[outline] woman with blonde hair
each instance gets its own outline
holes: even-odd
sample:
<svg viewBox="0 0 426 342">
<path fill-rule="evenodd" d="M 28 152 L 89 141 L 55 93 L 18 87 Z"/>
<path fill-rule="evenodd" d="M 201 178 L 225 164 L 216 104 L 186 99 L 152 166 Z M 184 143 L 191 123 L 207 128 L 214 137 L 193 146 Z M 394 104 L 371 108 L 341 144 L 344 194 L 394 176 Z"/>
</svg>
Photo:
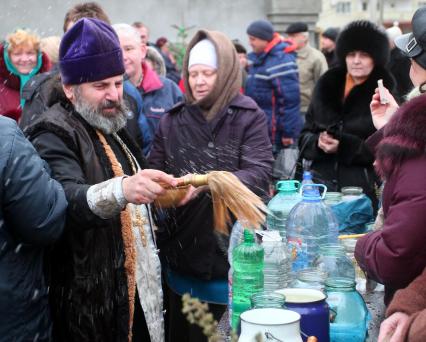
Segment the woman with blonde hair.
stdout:
<svg viewBox="0 0 426 342">
<path fill-rule="evenodd" d="M 28 30 L 18 29 L 16 31 L 8 35 L 4 44 L 0 45 L 0 115 L 4 115 L 12 118 L 18 121 L 21 115 L 22 109 L 25 102 L 21 95 L 22 89 L 31 77 L 38 73 L 44 72 L 49 70 L 51 66 L 50 61 L 46 54 L 42 53 L 40 47 L 40 40 L 38 36 Z"/>
</svg>

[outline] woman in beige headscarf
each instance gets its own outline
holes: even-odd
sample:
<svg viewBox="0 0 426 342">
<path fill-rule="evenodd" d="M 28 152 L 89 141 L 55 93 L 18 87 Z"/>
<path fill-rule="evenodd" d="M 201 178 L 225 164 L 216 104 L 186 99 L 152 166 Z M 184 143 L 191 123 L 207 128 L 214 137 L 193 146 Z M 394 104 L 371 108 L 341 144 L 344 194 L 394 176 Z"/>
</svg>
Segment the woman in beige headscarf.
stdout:
<svg viewBox="0 0 426 342">
<path fill-rule="evenodd" d="M 241 72 L 237 53 L 231 41 L 222 33 L 213 31 L 199 30 L 190 42 L 184 61 L 183 75 L 186 89 L 186 102 L 176 106 L 162 118 L 154 142 L 149 159 L 151 166 L 177 176 L 181 176 L 191 173 L 204 173 L 214 170 L 230 171 L 255 193 L 265 197 L 269 186 L 273 156 L 267 128 L 266 117 L 253 100 L 240 94 L 241 82 Z M 215 319 L 219 320 L 225 310 L 228 299 L 228 275 L 229 265 L 227 259 L 228 236 L 218 233 L 213 221 L 212 202 L 209 192 L 191 187 L 181 206 L 167 211 L 159 224 L 158 243 L 168 290 L 168 311 L 169 341 L 206 341 L 200 329 L 188 323 L 181 313 L 181 295 L 188 293 L 209 304 L 209 308 Z"/>
</svg>

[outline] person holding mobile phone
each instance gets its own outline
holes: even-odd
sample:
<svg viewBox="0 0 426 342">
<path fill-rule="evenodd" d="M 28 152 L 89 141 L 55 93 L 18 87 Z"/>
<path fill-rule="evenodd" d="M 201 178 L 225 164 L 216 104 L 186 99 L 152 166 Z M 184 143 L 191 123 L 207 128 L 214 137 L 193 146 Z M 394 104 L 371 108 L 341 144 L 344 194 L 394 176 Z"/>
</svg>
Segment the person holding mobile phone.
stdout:
<svg viewBox="0 0 426 342">
<path fill-rule="evenodd" d="M 391 76 L 385 68 L 389 55 L 389 46 L 387 38 L 384 32 L 374 24 L 368 21 L 354 21 L 343 29 L 337 41 L 336 51 L 340 66 L 328 70 L 319 80 L 315 88 L 313 98 L 306 116 L 306 122 L 299 140 L 299 146 L 302 158 L 312 161 L 311 168 L 315 182 L 322 183 L 326 185 L 330 191 L 340 191 L 343 186 L 355 186 L 362 187 L 364 192 L 372 200 L 373 208 L 377 209 L 377 199 L 375 193 L 375 187 L 377 178 L 373 168 L 374 156 L 365 143 L 366 139 L 376 131 L 371 117 L 370 108 L 371 97 L 375 90 L 379 79 L 383 79 L 384 84 L 388 89 L 392 89 L 394 84 Z"/>
</svg>

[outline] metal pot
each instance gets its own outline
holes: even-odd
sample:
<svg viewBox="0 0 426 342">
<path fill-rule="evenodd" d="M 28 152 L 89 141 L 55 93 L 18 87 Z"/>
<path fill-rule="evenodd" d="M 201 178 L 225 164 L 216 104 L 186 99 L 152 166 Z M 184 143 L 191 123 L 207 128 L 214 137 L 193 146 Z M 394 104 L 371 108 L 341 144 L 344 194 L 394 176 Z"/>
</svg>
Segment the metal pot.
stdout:
<svg viewBox="0 0 426 342">
<path fill-rule="evenodd" d="M 255 341 L 256 335 L 261 334 L 263 341 L 288 342 L 303 342 L 300 333 L 300 325 L 299 323 L 301 318 L 299 314 L 293 311 L 274 308 L 262 308 L 249 310 L 241 314 L 241 334 L 238 342 L 250 342 Z"/>
<path fill-rule="evenodd" d="M 297 312 L 301 315 L 300 329 L 303 337 L 303 341 L 307 341 L 307 336 L 316 336 L 320 342 L 330 342 L 329 306 L 326 302 L 326 296 L 323 292 L 314 289 L 294 288 L 288 288 L 275 291 L 277 293 L 283 294 L 286 297 L 285 308 Z"/>
</svg>

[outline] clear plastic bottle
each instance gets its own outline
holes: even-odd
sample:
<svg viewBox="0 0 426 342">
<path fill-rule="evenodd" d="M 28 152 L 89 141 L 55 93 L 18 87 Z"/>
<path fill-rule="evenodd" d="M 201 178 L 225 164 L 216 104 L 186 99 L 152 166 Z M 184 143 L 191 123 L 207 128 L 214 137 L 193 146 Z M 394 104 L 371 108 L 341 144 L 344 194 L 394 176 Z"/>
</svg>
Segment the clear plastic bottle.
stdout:
<svg viewBox="0 0 426 342">
<path fill-rule="evenodd" d="M 290 280 L 290 261 L 288 257 L 287 250 L 286 240 L 283 241 L 278 231 L 263 231 L 262 238 L 262 245 L 264 249 L 264 288 L 265 292 L 272 292 L 287 287 Z"/>
<path fill-rule="evenodd" d="M 262 246 L 256 244 L 254 240 L 254 234 L 246 229 L 244 232 L 244 242 L 235 248 L 232 255 L 233 276 L 232 293 L 232 329 L 238 330 L 241 313 L 251 308 L 251 304 L 250 299 L 253 294 L 263 291 L 264 281 L 263 275 L 264 257 L 264 251 Z"/>
<path fill-rule="evenodd" d="M 300 182 L 293 180 L 288 180 L 286 181 L 281 181 L 277 182 L 276 186 L 277 194 L 272 198 L 268 204 L 269 212 L 267 216 L 267 226 L 269 230 L 278 230 L 282 238 L 286 240 L 286 222 L 291 209 L 302 199 L 298 191 L 300 186 Z"/>
<path fill-rule="evenodd" d="M 244 241 L 244 228 L 240 222 L 236 221 L 232 229 L 229 241 L 228 252 L 228 261 L 230 266 L 228 274 L 228 313 L 229 323 L 231 327 L 232 321 L 232 293 L 233 277 L 232 256 L 233 250 Z"/>
<path fill-rule="evenodd" d="M 326 186 L 319 184 L 309 184 L 309 185 L 302 185 L 302 201 L 295 206 L 290 213 L 287 222 L 287 240 L 291 264 L 292 272 L 296 273 L 298 271 L 312 266 L 313 262 L 318 255 L 320 246 L 330 243 L 338 243 L 338 226 L 336 218 L 330 208 L 323 203 L 322 198 L 319 193 L 319 188 L 324 188 L 323 197 L 326 192 Z M 306 186 L 312 188 L 305 190 Z"/>
</svg>

